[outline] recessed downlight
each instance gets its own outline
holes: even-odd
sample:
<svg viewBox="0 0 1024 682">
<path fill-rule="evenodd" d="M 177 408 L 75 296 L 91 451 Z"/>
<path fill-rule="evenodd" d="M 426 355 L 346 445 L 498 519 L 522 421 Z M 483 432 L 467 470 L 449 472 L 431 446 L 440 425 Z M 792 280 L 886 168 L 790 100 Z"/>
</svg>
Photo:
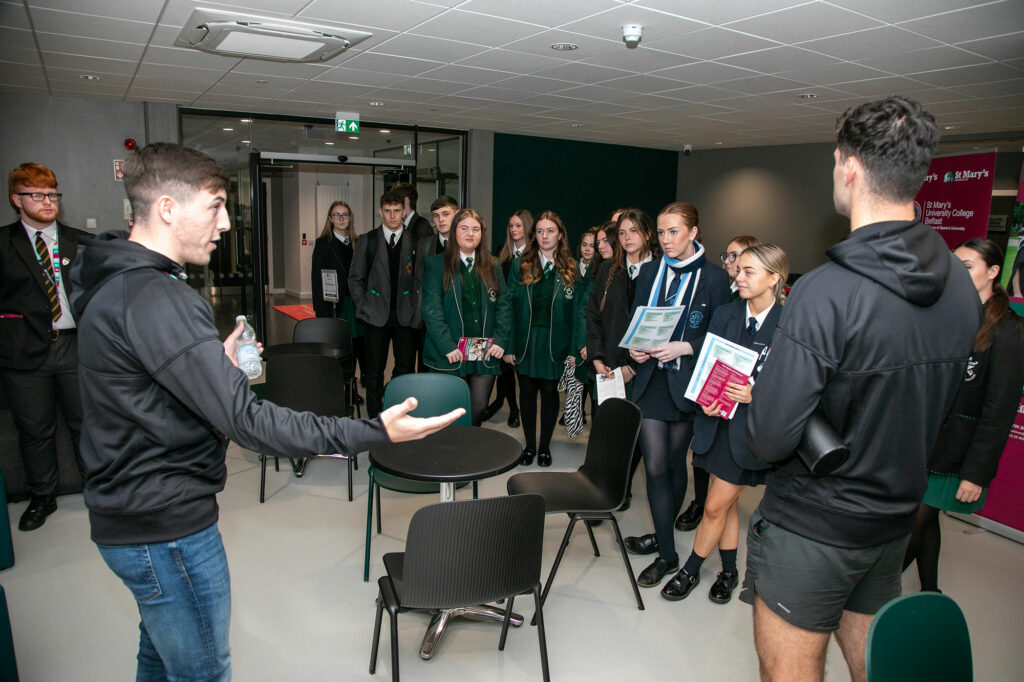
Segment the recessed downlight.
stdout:
<svg viewBox="0 0 1024 682">
<path fill-rule="evenodd" d="M 81 74 L 78 78 L 89 81 L 97 81 L 101 79 L 101 77 L 97 75 L 91 74 Z"/>
<path fill-rule="evenodd" d="M 583 123 L 577 122 L 570 122 L 570 127 L 574 128 L 578 128 L 583 127 Z"/>
<path fill-rule="evenodd" d="M 948 131 L 957 130 L 958 130 L 963 126 L 955 124 L 951 124 L 949 125 L 945 125 L 944 124 L 943 129 Z"/>
<path fill-rule="evenodd" d="M 324 144 L 328 146 L 332 146 L 336 144 L 335 143 L 330 141 L 326 141 Z"/>
<path fill-rule="evenodd" d="M 254 120 L 253 119 L 247 118 L 244 118 L 240 119 L 241 124 L 242 123 L 250 123 Z"/>
<path fill-rule="evenodd" d="M 385 106 L 385 103 L 381 101 L 369 101 L 368 104 L 370 106 L 377 107 L 381 107 Z"/>
<path fill-rule="evenodd" d="M 391 130 L 387 129 L 383 129 L 379 130 L 380 135 L 381 134 L 390 134 L 391 132 Z"/>
<path fill-rule="evenodd" d="M 803 99 L 808 100 L 815 99 L 819 98 L 819 95 L 812 93 L 802 93 L 797 95 L 797 99 Z"/>
<path fill-rule="evenodd" d="M 349 138 L 351 140 L 358 140 L 359 138 L 359 136 L 354 135 L 350 135 Z"/>
<path fill-rule="evenodd" d="M 234 130 L 234 128 L 230 127 L 224 127 L 223 126 L 222 131 L 227 132 L 233 132 Z"/>
<path fill-rule="evenodd" d="M 551 49 L 558 51 L 572 51 L 578 49 L 578 45 L 571 43 L 565 42 L 560 43 L 555 43 L 551 45 Z"/>
</svg>

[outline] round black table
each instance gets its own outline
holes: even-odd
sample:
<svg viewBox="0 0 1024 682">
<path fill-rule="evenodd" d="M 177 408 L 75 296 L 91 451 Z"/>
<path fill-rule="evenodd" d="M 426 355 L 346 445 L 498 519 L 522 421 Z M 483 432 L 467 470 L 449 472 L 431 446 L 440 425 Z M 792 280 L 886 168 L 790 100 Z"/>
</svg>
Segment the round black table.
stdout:
<svg viewBox="0 0 1024 682">
<path fill-rule="evenodd" d="M 462 425 L 452 425 L 420 440 L 379 446 L 369 451 L 370 462 L 378 469 L 389 474 L 415 480 L 441 483 L 441 502 L 453 501 L 456 483 L 491 477 L 510 470 L 517 465 L 522 448 L 515 438 L 491 429 Z"/>
<path fill-rule="evenodd" d="M 386 473 L 415 480 L 440 483 L 441 502 L 453 502 L 456 483 L 490 477 L 509 471 L 517 465 L 521 454 L 521 446 L 515 438 L 500 432 L 486 428 L 461 425 L 452 425 L 420 440 L 375 447 L 369 453 L 370 462 L 378 469 Z M 442 610 L 434 614 L 421 643 L 420 657 L 428 661 L 432 657 L 448 623 L 454 617 L 465 617 L 473 620 L 503 623 L 505 616 L 504 608 L 488 605 L 479 605 Z M 509 622 L 518 628 L 523 622 L 521 615 L 513 613 Z"/>
</svg>

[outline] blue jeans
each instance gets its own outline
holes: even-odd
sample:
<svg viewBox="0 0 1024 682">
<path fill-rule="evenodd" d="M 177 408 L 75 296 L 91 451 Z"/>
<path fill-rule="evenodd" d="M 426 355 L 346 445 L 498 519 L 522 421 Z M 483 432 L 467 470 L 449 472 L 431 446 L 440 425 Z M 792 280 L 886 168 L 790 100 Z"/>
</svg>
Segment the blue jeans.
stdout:
<svg viewBox="0 0 1024 682">
<path fill-rule="evenodd" d="M 120 546 L 97 545 L 105 562 L 131 591 L 137 602 L 141 618 L 137 681 L 229 680 L 231 676 L 229 638 L 230 606 L 230 582 L 227 562 L 218 527 L 216 522 L 204 530 L 178 540 L 162 543 Z"/>
</svg>

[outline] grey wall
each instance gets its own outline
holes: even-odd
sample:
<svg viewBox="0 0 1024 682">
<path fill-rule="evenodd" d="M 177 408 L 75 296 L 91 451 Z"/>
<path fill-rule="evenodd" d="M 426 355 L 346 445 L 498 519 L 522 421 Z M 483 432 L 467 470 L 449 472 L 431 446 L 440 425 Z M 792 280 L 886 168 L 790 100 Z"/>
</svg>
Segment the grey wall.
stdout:
<svg viewBox="0 0 1024 682">
<path fill-rule="evenodd" d="M 826 260 L 825 249 L 844 238 L 848 231 L 848 220 L 835 213 L 832 201 L 832 176 L 834 144 L 828 143 L 703 151 L 696 151 L 690 156 L 679 155 L 678 200 L 691 202 L 697 207 L 709 257 L 716 260 L 733 236 L 750 233 L 764 242 L 777 243 L 789 254 L 792 272 L 805 273 Z"/>
<path fill-rule="evenodd" d="M 64 194 L 60 218 L 63 222 L 85 229 L 87 218 L 96 218 L 98 232 L 110 229 L 125 229 L 127 224 L 123 217 L 123 183 L 113 180 L 113 161 L 128 156 L 123 144 L 124 138 L 133 138 L 141 145 L 154 140 L 177 141 L 177 113 L 174 105 L 133 103 L 10 93 L 0 93 L 0 128 L 3 132 L 3 146 L 0 152 L 0 166 L 5 174 L 23 162 L 37 162 L 55 171 L 60 191 Z M 4 222 L 16 220 L 17 216 L 8 204 Z"/>
<path fill-rule="evenodd" d="M 468 155 L 466 206 L 474 209 L 483 217 L 488 227 L 486 246 L 490 247 L 495 229 L 498 229 L 493 220 L 494 132 L 485 130 L 470 130 L 468 137 Z M 504 230 L 504 224 L 499 229 Z"/>
</svg>

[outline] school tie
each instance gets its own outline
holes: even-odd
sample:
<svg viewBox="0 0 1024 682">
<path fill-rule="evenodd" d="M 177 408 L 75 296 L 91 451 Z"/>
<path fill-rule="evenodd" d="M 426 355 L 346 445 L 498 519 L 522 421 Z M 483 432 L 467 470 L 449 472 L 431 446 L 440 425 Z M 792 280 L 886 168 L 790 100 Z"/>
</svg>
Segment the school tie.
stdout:
<svg viewBox="0 0 1024 682">
<path fill-rule="evenodd" d="M 466 259 L 466 263 L 467 271 L 471 271 L 473 267 L 473 257 L 472 259 L 471 257 Z"/>
<path fill-rule="evenodd" d="M 550 273 L 553 269 L 553 261 L 548 261 L 544 267 L 544 272 L 545 274 Z"/>
<path fill-rule="evenodd" d="M 389 243 L 390 248 L 394 248 L 396 243 L 396 234 L 392 231 L 390 238 L 390 245 Z"/>
<path fill-rule="evenodd" d="M 682 278 L 680 274 L 671 270 L 669 271 L 674 278 L 669 284 L 666 295 L 666 305 L 673 305 L 675 299 L 679 289 Z"/>
<path fill-rule="evenodd" d="M 344 237 L 340 239 L 342 243 L 347 246 L 350 244 L 350 241 L 348 237 Z"/>
<path fill-rule="evenodd" d="M 637 274 L 638 269 L 638 265 L 630 265 L 629 268 L 629 275 L 630 279 L 635 279 Z"/>
<path fill-rule="evenodd" d="M 756 317 L 750 317 L 748 325 L 746 330 L 748 335 L 752 337 L 756 334 L 758 326 Z"/>
<path fill-rule="evenodd" d="M 521 252 L 517 251 L 513 253 L 513 258 L 518 259 L 520 258 L 521 254 Z"/>
<path fill-rule="evenodd" d="M 44 271 L 46 282 L 46 290 L 50 305 L 51 315 L 51 321 L 55 323 L 61 316 L 61 311 L 58 294 L 55 284 L 55 276 L 49 250 L 42 238 L 42 233 L 38 230 L 35 235 L 34 244 L 38 260 Z"/>
</svg>

